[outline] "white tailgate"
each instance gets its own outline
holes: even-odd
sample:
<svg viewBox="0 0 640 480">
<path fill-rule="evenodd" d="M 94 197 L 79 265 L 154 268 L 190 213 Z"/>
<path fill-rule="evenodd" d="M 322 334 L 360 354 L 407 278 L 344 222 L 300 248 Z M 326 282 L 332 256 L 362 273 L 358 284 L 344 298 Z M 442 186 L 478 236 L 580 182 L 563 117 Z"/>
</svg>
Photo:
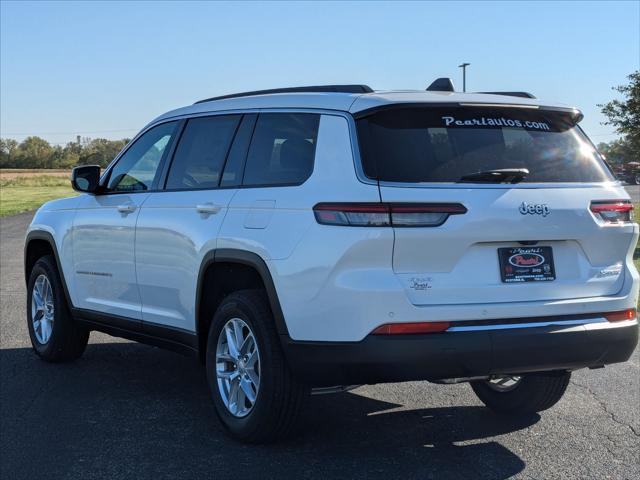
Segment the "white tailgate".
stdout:
<svg viewBox="0 0 640 480">
<path fill-rule="evenodd" d="M 466 214 L 450 216 L 440 227 L 395 228 L 393 268 L 414 305 L 463 304 L 554 300 L 613 295 L 622 289 L 624 278 L 624 262 L 635 235 L 633 224 L 606 226 L 600 224 L 589 210 L 590 201 L 629 198 L 623 188 L 618 186 L 567 188 L 532 188 L 528 186 L 506 186 L 463 188 L 394 187 L 381 185 L 382 202 L 432 202 L 461 203 L 468 209 Z M 502 283 L 497 248 L 524 246 L 521 242 L 536 242 L 535 246 L 552 247 L 556 280 L 519 283 Z M 548 214 L 520 213 L 522 203 L 548 206 Z"/>
</svg>

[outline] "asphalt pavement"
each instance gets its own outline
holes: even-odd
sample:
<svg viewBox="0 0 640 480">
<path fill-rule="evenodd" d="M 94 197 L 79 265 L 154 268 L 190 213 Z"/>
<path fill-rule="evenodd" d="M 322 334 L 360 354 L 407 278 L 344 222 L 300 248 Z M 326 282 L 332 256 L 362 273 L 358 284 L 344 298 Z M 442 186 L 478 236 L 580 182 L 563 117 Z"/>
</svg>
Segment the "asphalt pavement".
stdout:
<svg viewBox="0 0 640 480">
<path fill-rule="evenodd" d="M 276 446 L 246 446 L 228 439 L 222 432 L 208 396 L 204 371 L 196 359 L 93 332 L 85 355 L 75 363 L 51 365 L 39 360 L 31 351 L 25 317 L 25 290 L 22 268 L 22 243 L 32 213 L 0 219 L 0 479 L 120 479 L 173 478 L 257 479 L 268 478 L 495 479 L 516 478 L 547 479 L 640 479 L 640 382 L 638 349 L 628 362 L 598 370 L 575 372 L 565 397 L 552 410 L 517 420 L 502 418 L 485 409 L 466 384 L 448 386 L 419 382 L 365 386 L 348 393 L 312 397 L 302 435 Z"/>
</svg>

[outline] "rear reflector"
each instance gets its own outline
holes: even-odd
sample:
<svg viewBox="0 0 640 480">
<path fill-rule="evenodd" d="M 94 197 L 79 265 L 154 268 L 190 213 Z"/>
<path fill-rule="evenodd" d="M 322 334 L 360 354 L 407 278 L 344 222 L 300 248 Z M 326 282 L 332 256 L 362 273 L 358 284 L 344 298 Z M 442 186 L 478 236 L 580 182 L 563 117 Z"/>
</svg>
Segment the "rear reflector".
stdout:
<svg viewBox="0 0 640 480">
<path fill-rule="evenodd" d="M 636 318 L 637 312 L 635 308 L 631 308 L 626 310 L 615 312 L 604 313 L 603 316 L 610 322 L 615 322 L 619 321 L 632 320 Z"/>
<path fill-rule="evenodd" d="M 417 323 L 407 323 L 385 324 L 375 329 L 372 333 L 374 335 L 384 335 L 407 334 L 416 334 L 439 333 L 446 331 L 450 327 L 450 322 L 419 322 Z"/>
<path fill-rule="evenodd" d="M 415 203 L 321 203 L 314 206 L 314 213 L 318 223 L 327 225 L 348 226 L 382 226 L 405 227 L 433 227 L 442 225 L 450 215 L 464 214 L 468 211 L 463 205 L 446 203 L 431 203 L 425 204 Z"/>
<path fill-rule="evenodd" d="M 633 214 L 634 206 L 627 200 L 614 201 L 596 201 L 591 203 L 590 208 L 591 211 L 598 219 L 607 224 L 627 223 L 633 221 Z"/>
</svg>

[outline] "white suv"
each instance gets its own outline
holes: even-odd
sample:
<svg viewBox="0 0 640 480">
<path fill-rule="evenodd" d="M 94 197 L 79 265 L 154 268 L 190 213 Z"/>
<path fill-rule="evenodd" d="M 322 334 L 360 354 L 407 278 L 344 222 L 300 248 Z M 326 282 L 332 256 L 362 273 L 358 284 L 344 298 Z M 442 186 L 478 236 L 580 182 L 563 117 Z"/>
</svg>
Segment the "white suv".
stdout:
<svg viewBox="0 0 640 480">
<path fill-rule="evenodd" d="M 263 442 L 283 437 L 293 428 L 309 392 L 346 389 L 351 385 L 412 380 L 468 382 L 487 407 L 510 414 L 545 410 L 564 394 L 572 370 L 626 361 L 637 345 L 638 274 L 632 262 L 638 234 L 629 197 L 578 125 L 582 115 L 578 110 L 546 103 L 519 92 L 457 94 L 442 81 L 426 91 L 376 92 L 363 85 L 324 86 L 254 92 L 210 99 L 161 115 L 142 130 L 100 176 L 98 166 L 76 167 L 71 183 L 83 195 L 47 203 L 37 212 L 27 234 L 25 252 L 28 327 L 35 352 L 47 361 L 73 360 L 83 354 L 91 329 L 200 356 L 204 363 L 216 411 L 227 430 L 242 441 Z"/>
</svg>

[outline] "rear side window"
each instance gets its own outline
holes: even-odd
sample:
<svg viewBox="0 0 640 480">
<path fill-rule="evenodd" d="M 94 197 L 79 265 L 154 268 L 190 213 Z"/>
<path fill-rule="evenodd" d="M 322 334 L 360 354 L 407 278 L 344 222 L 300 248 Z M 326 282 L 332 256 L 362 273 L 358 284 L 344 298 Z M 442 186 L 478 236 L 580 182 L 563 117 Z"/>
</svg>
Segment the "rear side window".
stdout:
<svg viewBox="0 0 640 480">
<path fill-rule="evenodd" d="M 295 185 L 302 183 L 312 174 L 320 115 L 305 113 L 267 113 L 260 114 L 256 123 L 246 162 L 243 185 L 252 186 Z"/>
<path fill-rule="evenodd" d="M 188 121 L 176 149 L 166 182 L 165 189 L 198 189 L 217 188 L 231 142 L 241 117 L 240 115 L 222 115 L 218 116 L 193 118 Z"/>
<path fill-rule="evenodd" d="M 376 113 L 356 121 L 364 172 L 369 178 L 395 182 L 458 182 L 465 176 L 489 170 L 527 168 L 530 173 L 521 181 L 530 183 L 561 182 L 599 182 L 613 180 L 612 175 L 584 134 L 575 124 L 570 114 L 564 112 L 515 108 L 470 108 L 464 107 L 430 108 L 404 108 L 400 107 Z"/>
</svg>

